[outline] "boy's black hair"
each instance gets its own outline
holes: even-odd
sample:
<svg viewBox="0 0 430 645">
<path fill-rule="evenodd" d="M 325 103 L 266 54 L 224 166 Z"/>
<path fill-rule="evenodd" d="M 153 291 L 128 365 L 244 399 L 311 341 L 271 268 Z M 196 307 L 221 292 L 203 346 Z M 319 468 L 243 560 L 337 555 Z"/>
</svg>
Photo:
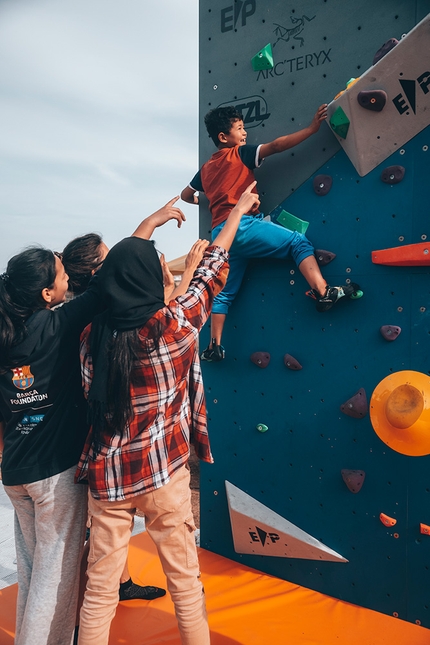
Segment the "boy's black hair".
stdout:
<svg viewBox="0 0 430 645">
<path fill-rule="evenodd" d="M 217 147 L 219 146 L 220 142 L 218 138 L 219 133 L 223 132 L 225 134 L 229 133 L 234 122 L 239 120 L 243 120 L 243 115 L 233 106 L 228 106 L 222 107 L 215 108 L 209 111 L 204 118 L 204 121 L 209 135 Z"/>
</svg>

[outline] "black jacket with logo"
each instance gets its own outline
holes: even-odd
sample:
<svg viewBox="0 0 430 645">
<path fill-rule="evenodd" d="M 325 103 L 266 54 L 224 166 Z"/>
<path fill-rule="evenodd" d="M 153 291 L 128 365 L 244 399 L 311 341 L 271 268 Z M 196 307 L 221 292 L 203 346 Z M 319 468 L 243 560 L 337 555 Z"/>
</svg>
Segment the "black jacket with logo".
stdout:
<svg viewBox="0 0 430 645">
<path fill-rule="evenodd" d="M 85 293 L 55 310 L 45 309 L 36 311 L 26 322 L 27 336 L 12 352 L 13 364 L 18 366 L 0 375 L 0 420 L 5 422 L 3 459 L 1 464 L 3 484 L 7 486 L 26 484 L 53 476 L 77 464 L 88 430 L 86 415 L 86 404 L 82 392 L 79 356 L 79 340 L 81 331 L 103 307 L 97 288 L 97 280 L 93 279 L 89 288 Z"/>
</svg>

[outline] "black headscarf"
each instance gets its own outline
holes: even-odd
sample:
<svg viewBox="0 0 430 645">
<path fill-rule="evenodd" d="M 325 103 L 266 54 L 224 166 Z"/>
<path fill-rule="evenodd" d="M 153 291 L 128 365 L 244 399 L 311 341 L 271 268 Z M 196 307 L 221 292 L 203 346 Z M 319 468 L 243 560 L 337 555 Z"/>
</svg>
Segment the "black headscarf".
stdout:
<svg viewBox="0 0 430 645">
<path fill-rule="evenodd" d="M 90 421 L 98 441 L 99 427 L 106 411 L 108 372 L 108 348 L 110 340 L 115 332 L 141 328 L 157 311 L 165 306 L 162 269 L 158 255 L 152 242 L 136 237 L 129 237 L 116 244 L 110 251 L 98 273 L 99 288 L 107 307 L 106 311 L 94 319 L 92 326 L 90 340 L 91 353 L 94 366 L 94 375 L 88 399 L 90 406 Z"/>
</svg>

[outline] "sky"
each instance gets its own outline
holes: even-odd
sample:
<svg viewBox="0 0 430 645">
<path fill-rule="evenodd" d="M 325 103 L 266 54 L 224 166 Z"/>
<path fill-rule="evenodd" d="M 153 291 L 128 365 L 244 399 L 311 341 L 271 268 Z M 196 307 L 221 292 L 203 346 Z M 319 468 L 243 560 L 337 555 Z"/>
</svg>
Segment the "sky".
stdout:
<svg viewBox="0 0 430 645">
<path fill-rule="evenodd" d="M 0 0 L 0 272 L 5 269 L 8 259 L 26 247 L 35 244 L 60 251 L 73 237 L 94 231 L 102 234 L 108 246 L 131 234 L 141 220 L 180 193 L 198 169 L 198 0 Z M 184 255 L 198 236 L 198 209 L 179 200 L 177 204 L 188 218 L 179 231 L 173 221 L 155 232 L 153 238 L 168 260 Z"/>
</svg>

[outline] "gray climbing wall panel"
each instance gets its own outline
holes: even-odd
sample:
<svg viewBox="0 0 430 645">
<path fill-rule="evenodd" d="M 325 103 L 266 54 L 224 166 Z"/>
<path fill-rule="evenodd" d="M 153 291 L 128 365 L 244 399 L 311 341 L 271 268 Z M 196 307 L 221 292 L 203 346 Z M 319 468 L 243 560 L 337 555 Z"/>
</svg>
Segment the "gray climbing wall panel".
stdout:
<svg viewBox="0 0 430 645">
<path fill-rule="evenodd" d="M 394 267 L 372 264 L 371 251 L 425 241 L 430 235 L 427 187 L 430 170 L 430 128 L 425 129 L 362 178 L 325 124 L 318 134 L 297 148 L 267 160 L 256 174 L 264 210 L 268 213 L 280 205 L 288 212 L 310 223 L 307 235 L 317 248 L 333 251 L 337 257 L 322 270 L 331 285 L 353 280 L 361 284 L 365 294 L 361 301 L 341 301 L 332 311 L 318 315 L 311 300 L 304 296 L 307 285 L 293 262 L 251 262 L 241 290 L 229 313 L 224 335 L 227 357 L 223 363 L 204 365 L 210 432 L 215 464 L 201 467 L 201 538 L 203 546 L 271 574 L 351 602 L 430 627 L 430 536 L 420 533 L 420 523 L 430 524 L 430 457 L 409 457 L 392 451 L 374 434 L 368 414 L 360 420 L 343 414 L 339 407 L 363 387 L 369 400 L 376 385 L 390 373 L 408 369 L 430 374 L 430 267 Z M 200 117 L 217 104 L 242 104 L 250 143 L 260 143 L 308 125 L 318 105 L 332 100 L 349 79 L 368 69 L 378 48 L 391 37 L 399 39 L 430 12 L 430 1 L 386 0 L 378 3 L 362 0 L 346 5 L 342 0 L 287 2 L 252 0 L 227 2 L 201 2 L 200 65 Z M 224 484 L 226 480 L 347 559 L 346 564 L 235 553 Z M 255 72 L 250 59 L 270 41 L 273 49 L 274 69 Z M 357 495 L 349 490 L 342 478 L 341 469 L 364 470 L 366 479 Z M 405 178 L 394 186 L 380 181 L 383 168 L 395 165 L 405 167 Z M 331 175 L 334 184 L 326 196 L 318 196 L 312 186 L 317 174 Z M 379 330 L 382 325 L 398 325 L 403 331 L 393 343 L 384 339 Z M 200 136 L 202 163 L 215 151 L 203 128 Z M 263 370 L 249 359 L 254 352 L 270 352 L 270 363 Z M 304 368 L 296 371 L 286 368 L 283 355 L 291 354 Z M 201 235 L 209 230 L 207 210 L 201 206 Z M 398 521 L 389 528 L 379 520 L 381 512 Z M 205 328 L 201 341 L 203 348 L 209 337 Z M 256 430 L 259 423 L 268 426 L 266 433 Z"/>
</svg>

